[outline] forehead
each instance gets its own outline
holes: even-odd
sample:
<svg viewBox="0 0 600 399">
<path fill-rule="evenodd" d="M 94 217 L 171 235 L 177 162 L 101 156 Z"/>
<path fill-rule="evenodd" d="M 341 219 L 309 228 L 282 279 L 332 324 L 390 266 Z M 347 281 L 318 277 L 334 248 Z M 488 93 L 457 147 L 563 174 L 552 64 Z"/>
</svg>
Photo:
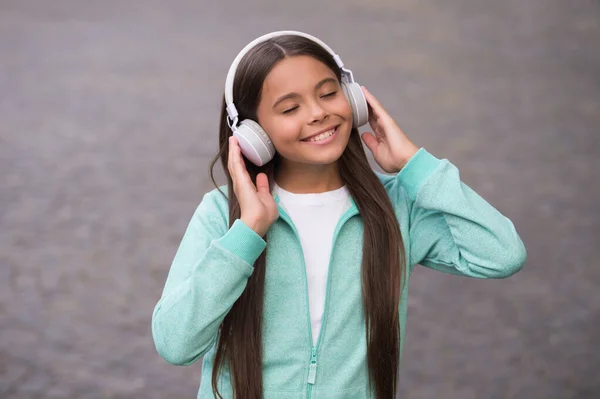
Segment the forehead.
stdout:
<svg viewBox="0 0 600 399">
<path fill-rule="evenodd" d="M 325 64 L 310 56 L 302 55 L 284 58 L 274 66 L 265 79 L 263 84 L 262 93 L 264 97 L 278 96 L 292 92 L 299 93 L 306 90 L 312 90 L 318 82 L 327 77 L 331 77 L 336 78 L 335 73 Z"/>
</svg>

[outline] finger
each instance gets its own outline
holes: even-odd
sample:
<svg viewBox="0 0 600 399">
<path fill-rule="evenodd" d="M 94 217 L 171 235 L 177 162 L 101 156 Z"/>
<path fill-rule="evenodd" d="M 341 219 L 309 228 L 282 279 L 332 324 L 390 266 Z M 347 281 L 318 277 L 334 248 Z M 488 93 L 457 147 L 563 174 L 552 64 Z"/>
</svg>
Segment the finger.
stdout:
<svg viewBox="0 0 600 399">
<path fill-rule="evenodd" d="M 383 125 L 383 120 L 380 119 L 378 120 L 370 115 L 368 121 L 373 131 L 373 133 L 376 137 L 380 137 L 385 136 L 384 131 L 385 131 Z"/>
<path fill-rule="evenodd" d="M 230 177 L 231 177 L 234 183 L 235 183 L 235 176 L 233 163 L 234 161 L 234 156 L 235 144 L 233 136 L 228 137 L 228 143 L 229 147 L 228 152 L 228 161 L 227 165 Z"/>
<path fill-rule="evenodd" d="M 379 101 L 363 86 L 361 86 L 362 89 L 368 104 L 371 108 L 372 113 L 370 113 L 375 119 L 376 122 L 380 117 L 384 117 L 388 116 L 387 112 Z"/>
<path fill-rule="evenodd" d="M 241 178 L 241 171 L 240 158 L 239 151 L 240 153 L 239 147 L 235 138 L 233 138 L 231 142 L 232 144 L 232 155 L 231 159 L 232 171 L 232 175 L 235 176 L 235 180 L 237 181 L 241 181 L 240 176 Z"/>
<path fill-rule="evenodd" d="M 259 173 L 256 178 L 256 183 L 257 191 L 262 194 L 270 194 L 269 187 L 268 179 L 266 174 L 264 173 Z"/>
<path fill-rule="evenodd" d="M 237 168 L 238 174 L 239 172 L 239 177 L 250 182 L 251 182 L 251 180 L 248 172 L 246 166 L 244 158 L 241 151 L 241 147 L 238 145 L 236 145 L 235 156 L 235 164 Z"/>
<path fill-rule="evenodd" d="M 375 153 L 379 143 L 375 136 L 370 132 L 366 132 L 361 135 L 362 140 L 372 153 Z"/>
<path fill-rule="evenodd" d="M 369 111 L 369 115 L 368 120 L 369 124 L 374 128 L 372 129 L 376 129 L 378 121 L 378 119 L 374 112 L 370 109 Z"/>
<path fill-rule="evenodd" d="M 234 139 L 235 143 L 235 146 L 233 158 L 233 167 L 238 183 L 241 184 L 251 186 L 255 190 L 255 186 L 252 181 L 248 172 L 242 155 L 240 146 L 238 144 L 237 139 Z"/>
</svg>

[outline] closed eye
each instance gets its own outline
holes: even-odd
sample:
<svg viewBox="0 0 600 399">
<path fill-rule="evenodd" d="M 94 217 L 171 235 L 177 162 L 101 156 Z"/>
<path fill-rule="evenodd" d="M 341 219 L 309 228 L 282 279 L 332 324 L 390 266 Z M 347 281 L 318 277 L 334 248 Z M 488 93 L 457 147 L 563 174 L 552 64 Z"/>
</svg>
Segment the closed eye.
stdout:
<svg viewBox="0 0 600 399">
<path fill-rule="evenodd" d="M 289 114 L 296 110 L 299 107 L 297 106 L 290 108 L 283 111 L 283 114 Z"/>
<path fill-rule="evenodd" d="M 329 93 L 322 95 L 324 96 L 320 96 L 323 98 L 327 97 L 331 97 L 337 94 L 337 91 L 334 91 Z"/>
</svg>

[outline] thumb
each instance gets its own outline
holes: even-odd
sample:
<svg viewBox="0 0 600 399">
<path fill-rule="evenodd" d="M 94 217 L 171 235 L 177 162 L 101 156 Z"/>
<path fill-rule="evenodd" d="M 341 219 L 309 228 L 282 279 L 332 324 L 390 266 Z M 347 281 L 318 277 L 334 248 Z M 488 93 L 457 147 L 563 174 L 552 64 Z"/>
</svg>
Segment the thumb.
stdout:
<svg viewBox="0 0 600 399">
<path fill-rule="evenodd" d="M 364 132 L 361 137 L 363 141 L 369 149 L 371 152 L 375 153 L 376 149 L 378 145 L 378 142 L 374 135 L 370 132 Z"/>
<path fill-rule="evenodd" d="M 259 173 L 256 178 L 256 184 L 257 190 L 259 194 L 269 194 L 269 185 L 267 175 L 264 173 Z"/>
</svg>

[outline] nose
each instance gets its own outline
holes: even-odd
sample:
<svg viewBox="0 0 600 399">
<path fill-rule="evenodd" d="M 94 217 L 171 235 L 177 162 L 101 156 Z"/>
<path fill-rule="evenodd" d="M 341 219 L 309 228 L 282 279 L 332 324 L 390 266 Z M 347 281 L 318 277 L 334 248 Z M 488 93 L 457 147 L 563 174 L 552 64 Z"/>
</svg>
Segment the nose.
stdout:
<svg viewBox="0 0 600 399">
<path fill-rule="evenodd" d="M 310 116 L 310 123 L 313 124 L 318 123 L 322 121 L 328 117 L 328 113 L 326 109 L 317 101 L 313 101 L 310 108 L 311 113 Z"/>
</svg>

